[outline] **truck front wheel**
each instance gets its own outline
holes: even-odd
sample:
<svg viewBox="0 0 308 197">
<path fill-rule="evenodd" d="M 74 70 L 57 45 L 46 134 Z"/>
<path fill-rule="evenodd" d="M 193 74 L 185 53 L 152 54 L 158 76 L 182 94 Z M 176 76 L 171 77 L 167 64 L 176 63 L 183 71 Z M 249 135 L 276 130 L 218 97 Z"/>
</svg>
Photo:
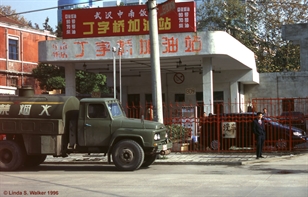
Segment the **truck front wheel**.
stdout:
<svg viewBox="0 0 308 197">
<path fill-rule="evenodd" d="M 1 171 L 12 171 L 16 170 L 22 166 L 24 162 L 24 156 L 25 154 L 23 150 L 20 146 L 20 145 L 13 141 L 7 140 L 3 140 L 5 141 L 0 141 L 0 167 Z"/>
<path fill-rule="evenodd" d="M 151 165 L 155 162 L 157 155 L 156 154 L 152 154 L 150 155 L 145 155 L 145 157 L 144 161 L 142 165 L 142 167 L 147 167 Z"/>
<path fill-rule="evenodd" d="M 118 169 L 130 171 L 139 169 L 142 164 L 144 160 L 144 152 L 141 146 L 136 142 L 132 140 L 122 140 L 115 145 L 112 152 L 112 158 L 115 165 Z"/>
</svg>

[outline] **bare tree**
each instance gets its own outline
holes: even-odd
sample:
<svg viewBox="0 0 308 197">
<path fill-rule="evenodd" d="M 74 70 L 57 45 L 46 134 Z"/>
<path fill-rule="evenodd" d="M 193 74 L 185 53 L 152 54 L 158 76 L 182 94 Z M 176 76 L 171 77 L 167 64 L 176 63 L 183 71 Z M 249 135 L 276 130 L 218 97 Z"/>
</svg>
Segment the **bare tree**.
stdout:
<svg viewBox="0 0 308 197">
<path fill-rule="evenodd" d="M 58 38 L 61 38 L 63 34 L 62 23 L 63 22 L 59 22 L 57 26 L 56 27 L 56 31 L 55 32 Z"/>
<path fill-rule="evenodd" d="M 40 29 L 39 25 L 36 23 L 34 23 L 35 28 L 34 26 L 35 29 Z"/>
<path fill-rule="evenodd" d="M 48 16 L 45 20 L 45 23 L 44 21 L 43 26 L 44 30 L 46 30 L 52 32 L 53 32 L 53 28 L 48 24 L 49 20 Z"/>
<path fill-rule="evenodd" d="M 10 18 L 24 25 L 28 25 L 28 21 L 22 16 L 18 15 L 15 10 L 12 10 L 11 6 L 6 6 L 0 5 L 0 12 L 1 14 Z"/>
</svg>

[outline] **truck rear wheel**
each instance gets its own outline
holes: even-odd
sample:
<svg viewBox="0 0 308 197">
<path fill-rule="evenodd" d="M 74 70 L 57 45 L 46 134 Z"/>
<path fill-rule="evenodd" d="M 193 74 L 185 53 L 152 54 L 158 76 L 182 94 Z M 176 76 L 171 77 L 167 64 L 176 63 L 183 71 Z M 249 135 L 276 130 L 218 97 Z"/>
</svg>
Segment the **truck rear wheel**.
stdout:
<svg viewBox="0 0 308 197">
<path fill-rule="evenodd" d="M 139 169 L 142 164 L 144 160 L 144 152 L 141 146 L 136 142 L 132 140 L 122 140 L 115 145 L 112 152 L 112 158 L 115 165 L 118 169 L 130 171 Z"/>
<path fill-rule="evenodd" d="M 29 167 L 34 167 L 39 165 L 44 162 L 47 156 L 48 155 L 27 155 L 24 163 L 24 166 Z"/>
<path fill-rule="evenodd" d="M 3 140 L 5 141 L 0 141 L 0 169 L 3 171 L 13 171 L 18 169 L 22 166 L 24 162 L 25 154 L 23 150 L 20 146 L 20 145 L 13 141 L 7 140 Z"/>
<path fill-rule="evenodd" d="M 150 155 L 145 155 L 144 161 L 142 165 L 140 166 L 143 167 L 147 167 L 151 165 L 155 162 L 157 155 L 156 154 L 152 154 Z"/>
</svg>

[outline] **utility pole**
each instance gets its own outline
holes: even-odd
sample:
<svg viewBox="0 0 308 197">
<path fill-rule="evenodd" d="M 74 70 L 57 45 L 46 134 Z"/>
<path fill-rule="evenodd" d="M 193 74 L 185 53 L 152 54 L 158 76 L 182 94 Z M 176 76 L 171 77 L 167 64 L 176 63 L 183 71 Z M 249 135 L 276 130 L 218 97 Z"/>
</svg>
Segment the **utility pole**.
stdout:
<svg viewBox="0 0 308 197">
<path fill-rule="evenodd" d="M 121 72 L 122 68 L 121 63 L 122 49 L 121 47 L 118 47 L 119 55 L 119 81 L 120 95 L 120 102 L 122 105 L 122 70 Z"/>
<path fill-rule="evenodd" d="M 114 91 L 113 89 L 114 93 L 114 99 L 116 99 L 116 59 L 115 54 L 117 50 L 116 51 L 116 47 L 112 47 L 113 57 L 113 72 L 114 86 Z"/>
<path fill-rule="evenodd" d="M 146 4 L 147 4 L 148 11 L 149 15 L 149 30 L 150 38 L 151 62 L 152 84 L 152 97 L 153 107 L 154 121 L 158 122 L 163 123 L 163 118 L 162 97 L 161 76 L 160 66 L 159 47 L 158 33 L 157 14 L 157 7 L 156 0 L 148 0 Z"/>
</svg>

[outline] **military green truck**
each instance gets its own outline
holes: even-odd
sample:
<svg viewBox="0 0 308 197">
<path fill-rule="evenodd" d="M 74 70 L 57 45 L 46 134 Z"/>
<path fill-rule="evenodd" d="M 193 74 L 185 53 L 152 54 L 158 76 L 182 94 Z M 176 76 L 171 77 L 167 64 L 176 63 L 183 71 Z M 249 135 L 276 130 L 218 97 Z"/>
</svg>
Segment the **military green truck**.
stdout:
<svg viewBox="0 0 308 197">
<path fill-rule="evenodd" d="M 108 162 L 113 163 L 119 170 L 136 170 L 141 167 L 147 167 L 154 163 L 158 154 L 165 155 L 170 154 L 172 144 L 167 135 L 167 130 L 164 124 L 152 121 L 148 121 L 143 119 L 135 119 L 127 118 L 118 100 L 111 98 L 85 98 L 80 100 L 72 96 L 64 96 L 34 95 L 33 89 L 29 88 L 19 89 L 19 96 L 0 96 L 0 135 L 4 136 L 0 143 L 0 167 L 1 171 L 12 171 L 27 167 L 37 166 L 44 162 L 47 155 L 51 155 L 55 157 L 66 157 L 71 154 L 78 153 L 103 153 L 103 155 L 108 157 Z"/>
</svg>

